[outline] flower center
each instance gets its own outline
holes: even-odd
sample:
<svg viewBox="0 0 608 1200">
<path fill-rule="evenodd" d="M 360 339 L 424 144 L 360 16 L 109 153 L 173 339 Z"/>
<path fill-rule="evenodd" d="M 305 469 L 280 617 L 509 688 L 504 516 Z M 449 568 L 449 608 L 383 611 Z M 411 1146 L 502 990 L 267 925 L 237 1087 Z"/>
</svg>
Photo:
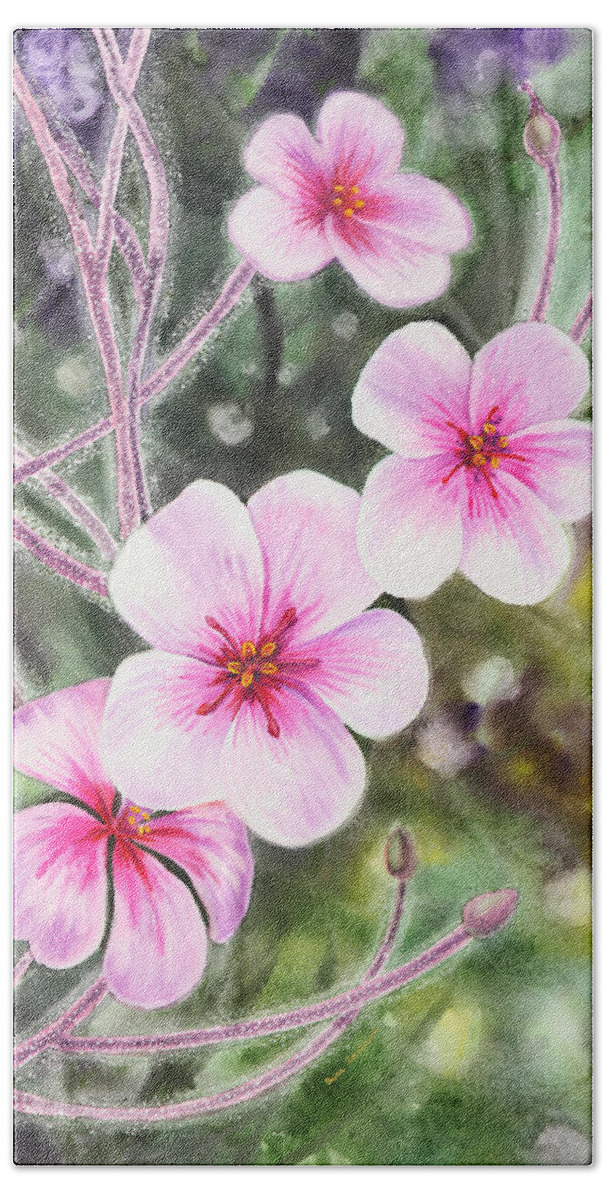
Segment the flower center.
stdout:
<svg viewBox="0 0 608 1200">
<path fill-rule="evenodd" d="M 356 185 L 351 186 L 338 180 L 332 184 L 330 205 L 333 211 L 338 215 L 346 219 L 350 219 L 357 213 L 364 209 L 365 205 L 365 201 L 360 194 L 360 188 Z"/>
<path fill-rule="evenodd" d="M 211 685 L 215 695 L 201 703 L 196 710 L 197 715 L 207 716 L 225 702 L 229 705 L 234 719 L 243 703 L 259 703 L 266 719 L 268 734 L 278 739 L 280 728 L 272 712 L 272 702 L 283 687 L 299 688 L 299 672 L 318 666 L 319 659 L 286 659 L 284 655 L 285 645 L 289 632 L 297 620 L 295 607 L 287 608 L 274 630 L 256 640 L 238 642 L 213 618 L 208 616 L 205 621 L 222 639 L 222 644 L 209 665 L 217 666 L 218 672 Z"/>
<path fill-rule="evenodd" d="M 136 806 L 130 806 L 127 815 L 127 825 L 132 828 L 133 834 L 137 833 L 140 838 L 151 832 L 149 822 L 150 818 L 150 814 Z"/>
<path fill-rule="evenodd" d="M 480 432 L 472 434 L 448 420 L 447 425 L 458 434 L 458 444 L 452 449 L 457 460 L 454 466 L 442 480 L 442 485 L 446 485 L 457 472 L 463 468 L 468 472 L 472 472 L 472 479 L 481 483 L 489 488 L 492 498 L 497 499 L 498 495 L 493 480 L 493 473 L 500 468 L 504 459 L 526 462 L 525 458 L 521 455 L 509 452 L 509 439 L 500 433 L 501 419 L 498 406 L 494 406 L 489 412 Z"/>
</svg>

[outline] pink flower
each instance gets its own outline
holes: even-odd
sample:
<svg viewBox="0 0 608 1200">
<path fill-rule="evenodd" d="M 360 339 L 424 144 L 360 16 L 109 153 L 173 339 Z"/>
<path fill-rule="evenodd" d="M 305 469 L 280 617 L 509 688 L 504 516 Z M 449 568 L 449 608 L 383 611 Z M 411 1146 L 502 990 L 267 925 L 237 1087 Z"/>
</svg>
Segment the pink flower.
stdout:
<svg viewBox="0 0 608 1200">
<path fill-rule="evenodd" d="M 262 185 L 246 193 L 237 203 L 228 220 L 228 235 L 244 256 L 265 275 L 274 280 L 291 281 L 307 278 L 337 258 L 360 286 L 380 303 L 395 307 L 411 307 L 437 297 L 447 289 L 450 275 L 449 255 L 465 248 L 471 237 L 471 225 L 465 209 L 449 190 L 424 176 L 399 172 L 405 135 L 396 117 L 376 99 L 354 92 L 338 92 L 328 96 L 319 113 L 316 141 L 300 118 L 293 115 L 272 116 L 263 123 L 244 150 L 246 170 Z"/>
<path fill-rule="evenodd" d="M 496 336 L 472 361 L 448 330 L 432 322 L 412 323 L 386 338 L 363 370 L 353 396 L 353 420 L 357 428 L 395 452 L 372 469 L 364 489 L 358 535 L 359 551 L 370 574 L 390 594 L 418 598 L 429 595 L 458 568 L 481 590 L 508 604 L 533 604 L 546 598 L 556 587 L 570 563 L 571 545 L 562 524 L 582 518 L 590 509 L 591 430 L 589 424 L 567 418 L 590 386 L 586 356 L 564 333 L 537 322 L 517 325 Z"/>
<path fill-rule="evenodd" d="M 385 737 L 406 726 L 421 709 L 427 692 L 428 671 L 419 636 L 409 623 L 391 610 L 362 611 L 380 592 L 361 566 L 355 543 L 360 498 L 352 489 L 305 469 L 272 480 L 244 505 L 228 488 L 210 481 L 197 481 L 128 538 L 110 574 L 110 594 L 120 614 L 156 649 L 127 658 L 116 672 L 106 709 L 103 740 L 106 758 L 122 792 L 135 803 L 175 809 L 220 797 L 262 838 L 287 846 L 303 845 L 330 833 L 352 813 L 365 787 L 365 766 L 361 751 L 343 723 L 366 737 Z"/>
<path fill-rule="evenodd" d="M 122 1003 L 147 1009 L 168 1005 L 184 997 L 197 985 L 205 969 L 207 936 L 199 907 L 205 908 L 210 938 L 222 943 L 234 933 L 247 910 L 253 873 L 253 863 L 244 826 L 221 802 L 158 816 L 128 800 L 119 798 L 100 756 L 99 739 L 103 711 L 111 680 L 95 679 L 24 704 L 15 714 L 15 766 L 20 772 L 43 781 L 74 799 L 35 804 L 16 813 L 14 850 L 15 938 L 27 940 L 35 959 L 50 968 L 69 968 L 85 960 L 100 946 L 106 928 L 109 868 L 113 884 L 114 906 L 102 971 L 111 991 Z"/>
</svg>

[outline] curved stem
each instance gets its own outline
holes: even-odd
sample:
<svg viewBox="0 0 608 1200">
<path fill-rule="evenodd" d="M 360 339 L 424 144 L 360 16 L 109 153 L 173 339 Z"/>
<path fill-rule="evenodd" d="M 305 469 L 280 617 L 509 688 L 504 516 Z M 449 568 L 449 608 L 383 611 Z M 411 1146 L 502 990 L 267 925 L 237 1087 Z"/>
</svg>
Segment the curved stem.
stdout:
<svg viewBox="0 0 608 1200">
<path fill-rule="evenodd" d="M 14 518 L 13 530 L 15 538 L 28 549 L 33 556 L 61 577 L 67 579 L 85 589 L 107 598 L 108 592 L 106 576 L 101 572 L 77 560 L 55 547 L 19 518 Z"/>
<path fill-rule="evenodd" d="M 592 320 L 593 310 L 593 294 L 591 290 L 580 312 L 577 315 L 570 331 L 570 337 L 576 344 L 580 344 L 583 340 Z"/>
<path fill-rule="evenodd" d="M 31 458 L 15 469 L 13 473 L 13 485 L 15 486 L 48 467 L 53 466 L 72 454 L 92 444 L 114 430 L 112 417 L 106 417 L 87 430 L 57 447 L 51 449 Z"/>
<path fill-rule="evenodd" d="M 14 1052 L 14 1064 L 15 1070 L 22 1066 L 43 1049 L 53 1044 L 56 1037 L 61 1033 L 65 1033 L 76 1023 L 85 1019 L 94 1009 L 106 993 L 107 988 L 104 979 L 98 979 L 91 986 L 67 1011 L 63 1013 L 53 1022 L 17 1046 Z"/>
<path fill-rule="evenodd" d="M 470 943 L 472 935 L 462 925 L 413 960 L 377 978 L 369 979 L 338 995 L 289 1012 L 276 1013 L 228 1025 L 161 1035 L 122 1037 L 70 1037 L 59 1041 L 60 1049 L 73 1053 L 141 1054 L 168 1052 L 193 1048 L 199 1046 L 253 1038 L 278 1033 L 338 1017 L 352 1017 L 363 1005 L 386 995 L 439 964 Z"/>
<path fill-rule="evenodd" d="M 150 506 L 140 453 L 140 438 L 139 393 L 146 351 L 154 312 L 159 293 L 167 255 L 169 235 L 169 193 L 164 165 L 141 110 L 128 88 L 117 42 L 112 29 L 100 30 L 95 28 L 94 33 L 103 63 L 109 87 L 120 109 L 123 122 L 129 124 L 136 140 L 147 176 L 150 199 L 148 265 L 148 275 L 143 292 L 128 369 L 128 393 L 129 435 L 136 472 L 141 518 L 149 516 Z"/>
<path fill-rule="evenodd" d="M 37 479 L 49 494 L 56 498 L 98 548 L 103 556 L 110 561 L 114 559 L 117 549 L 116 543 L 104 523 L 77 494 L 69 485 L 51 471 L 47 469 L 39 472 Z M 21 448 L 14 445 L 15 460 L 19 463 L 27 461 L 27 455 Z"/>
<path fill-rule="evenodd" d="M 546 319 L 554 270 L 556 261 L 561 224 L 561 181 L 556 157 L 543 164 L 548 184 L 550 207 L 549 225 L 546 249 L 538 292 L 530 314 L 530 321 L 542 322 Z"/>
<path fill-rule="evenodd" d="M 25 975 L 33 961 L 33 956 L 30 950 L 24 953 L 14 966 L 13 971 L 13 986 L 15 987 L 22 979 Z"/>
<path fill-rule="evenodd" d="M 103 367 L 116 437 L 116 452 L 118 487 L 118 505 L 122 536 L 126 537 L 139 522 L 137 483 L 129 432 L 128 403 L 124 393 L 120 357 L 111 319 L 106 278 L 99 270 L 87 224 L 81 214 L 70 185 L 62 158 L 52 137 L 45 117 L 35 100 L 15 59 L 14 64 L 14 90 L 28 120 L 37 143 L 46 163 L 55 191 L 67 217 L 77 253 L 89 310 Z"/>
<path fill-rule="evenodd" d="M 255 269 L 248 262 L 242 261 L 232 272 L 213 306 L 200 320 L 176 348 L 143 384 L 140 393 L 140 403 L 144 403 L 157 393 L 162 392 L 175 377 L 180 374 L 187 363 L 201 348 L 222 321 L 236 305 L 255 274 Z"/>
</svg>

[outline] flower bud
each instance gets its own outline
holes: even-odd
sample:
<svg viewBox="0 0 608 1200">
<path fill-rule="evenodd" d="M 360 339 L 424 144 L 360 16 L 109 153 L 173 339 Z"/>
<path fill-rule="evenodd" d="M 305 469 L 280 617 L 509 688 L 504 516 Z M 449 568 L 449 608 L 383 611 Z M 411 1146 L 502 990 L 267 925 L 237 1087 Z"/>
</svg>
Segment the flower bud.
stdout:
<svg viewBox="0 0 608 1200">
<path fill-rule="evenodd" d="M 465 904 L 463 912 L 463 926 L 472 937 L 484 937 L 492 935 L 508 923 L 512 917 L 516 909 L 518 901 L 518 892 L 512 888 L 499 891 L 484 893 L 472 899 Z"/>
<path fill-rule="evenodd" d="M 393 877 L 405 882 L 409 880 L 413 875 L 417 866 L 417 859 L 413 841 L 410 835 L 400 827 L 397 827 L 385 842 L 385 863 L 388 873 Z"/>
<path fill-rule="evenodd" d="M 526 91 L 530 98 L 530 113 L 524 129 L 523 139 L 526 153 L 540 165 L 544 166 L 556 157 L 560 146 L 561 132 L 558 121 L 545 110 L 529 83 L 523 84 L 521 90 Z"/>
</svg>

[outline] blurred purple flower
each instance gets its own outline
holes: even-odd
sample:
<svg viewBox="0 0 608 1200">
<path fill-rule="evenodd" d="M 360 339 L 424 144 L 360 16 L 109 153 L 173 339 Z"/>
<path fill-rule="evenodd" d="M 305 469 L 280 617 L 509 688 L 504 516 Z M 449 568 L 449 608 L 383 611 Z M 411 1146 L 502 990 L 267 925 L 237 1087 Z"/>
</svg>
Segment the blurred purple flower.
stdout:
<svg viewBox="0 0 608 1200">
<path fill-rule="evenodd" d="M 519 83 L 542 67 L 555 63 L 568 52 L 570 45 L 569 30 L 554 28 L 518 28 L 441 29 L 433 38 L 429 47 L 429 55 L 433 60 L 440 85 L 448 93 L 465 95 L 471 98 L 487 95 L 495 91 L 505 77 L 509 77 Z"/>
<path fill-rule="evenodd" d="M 21 42 L 23 68 L 27 77 L 45 91 L 53 102 L 59 114 L 72 124 L 81 125 L 95 116 L 103 101 L 103 95 L 97 70 L 90 58 L 85 42 L 78 31 L 70 29 L 36 29 L 27 32 Z"/>
</svg>

